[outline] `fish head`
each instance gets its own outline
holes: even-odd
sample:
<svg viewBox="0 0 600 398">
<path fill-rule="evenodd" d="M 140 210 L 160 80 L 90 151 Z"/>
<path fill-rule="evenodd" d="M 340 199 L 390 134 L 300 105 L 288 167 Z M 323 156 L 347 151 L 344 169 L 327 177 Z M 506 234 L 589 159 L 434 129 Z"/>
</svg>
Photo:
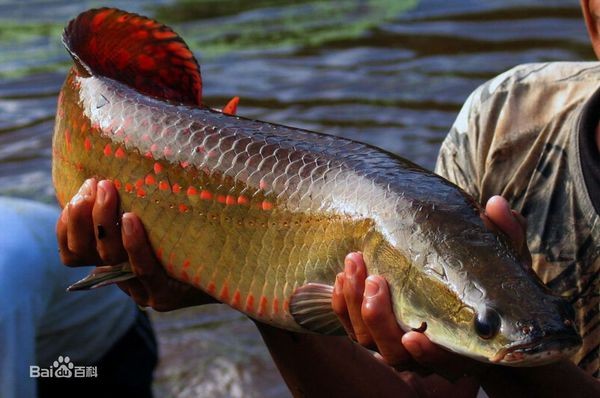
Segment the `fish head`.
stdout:
<svg viewBox="0 0 600 398">
<path fill-rule="evenodd" d="M 445 277 L 419 272 L 413 265 L 400 281 L 390 283 L 396 316 L 403 330 L 422 330 L 435 343 L 450 350 L 483 362 L 515 366 L 536 366 L 560 360 L 573 354 L 581 344 L 581 338 L 576 329 L 575 314 L 571 305 L 564 299 L 553 294 L 534 276 L 517 270 L 516 275 L 500 277 L 494 272 L 475 274 L 471 272 L 460 272 L 452 275 L 448 266 Z M 498 266 L 498 259 L 494 258 L 493 266 Z"/>
<path fill-rule="evenodd" d="M 581 344 L 581 338 L 577 331 L 574 310 L 566 300 L 553 294 L 541 281 L 534 272 L 519 259 L 506 237 L 481 225 L 470 224 L 468 228 L 457 221 L 438 229 L 440 222 L 426 230 L 381 240 L 371 255 L 374 271 L 386 277 L 391 291 L 395 315 L 400 325 L 405 331 L 422 330 L 435 343 L 449 350 L 483 362 L 515 366 L 535 366 L 560 360 L 573 354 Z"/>
<path fill-rule="evenodd" d="M 571 304 L 551 291 L 542 281 L 527 262 L 516 251 L 510 239 L 494 226 L 483 212 L 478 217 L 484 224 L 468 228 L 468 232 L 457 235 L 463 237 L 460 250 L 456 246 L 453 251 L 461 256 L 462 261 L 461 268 L 463 272 L 454 276 L 453 284 L 458 287 L 459 299 L 468 305 L 473 309 L 472 330 L 475 334 L 473 338 L 488 362 L 513 366 L 537 366 L 553 362 L 569 357 L 580 347 L 582 340 L 576 328 L 575 312 Z M 446 253 L 445 261 L 457 261 Z"/>
<path fill-rule="evenodd" d="M 484 295 L 475 300 L 466 297 L 462 300 L 470 301 L 473 307 L 472 330 L 474 343 L 487 361 L 493 363 L 514 366 L 538 366 L 570 357 L 580 347 L 582 340 L 576 328 L 575 313 L 571 304 L 564 299 L 552 293 L 538 278 L 534 273 L 522 267 L 525 272 L 488 282 L 480 282 L 480 287 L 489 284 Z"/>
<path fill-rule="evenodd" d="M 503 241 L 491 248 L 471 247 L 471 252 L 478 254 L 460 258 L 460 266 L 456 266 L 458 261 L 447 254 L 438 256 L 439 260 L 446 261 L 445 270 L 444 293 L 437 296 L 446 303 L 431 303 L 446 309 L 449 314 L 438 314 L 440 336 L 432 336 L 433 341 L 439 340 L 450 349 L 486 362 L 514 366 L 536 366 L 560 360 L 573 354 L 581 344 L 581 338 L 575 326 L 575 313 L 571 305 L 564 299 L 553 294 L 541 281 L 533 271 L 522 263 L 507 247 Z"/>
</svg>

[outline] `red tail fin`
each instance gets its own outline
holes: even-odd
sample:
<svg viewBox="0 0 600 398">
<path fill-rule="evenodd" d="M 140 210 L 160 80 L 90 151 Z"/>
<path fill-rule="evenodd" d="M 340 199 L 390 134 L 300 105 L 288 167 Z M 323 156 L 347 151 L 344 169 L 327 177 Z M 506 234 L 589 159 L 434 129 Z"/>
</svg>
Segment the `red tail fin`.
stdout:
<svg viewBox="0 0 600 398">
<path fill-rule="evenodd" d="M 192 53 L 182 39 L 170 28 L 148 18 L 116 9 L 102 8 L 84 12 L 70 22 L 63 33 L 63 41 L 79 68 L 84 68 L 86 73 L 108 77 L 130 86 L 147 95 L 191 105 L 200 105 L 202 84 L 199 66 Z"/>
</svg>

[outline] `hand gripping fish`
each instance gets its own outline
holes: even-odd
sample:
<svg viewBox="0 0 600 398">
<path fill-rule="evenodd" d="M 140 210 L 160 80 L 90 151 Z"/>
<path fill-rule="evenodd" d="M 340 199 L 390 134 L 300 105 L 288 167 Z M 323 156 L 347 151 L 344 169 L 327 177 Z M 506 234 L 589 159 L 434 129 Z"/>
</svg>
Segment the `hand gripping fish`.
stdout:
<svg viewBox="0 0 600 398">
<path fill-rule="evenodd" d="M 427 325 L 425 333 L 432 341 L 448 349 L 479 360 L 518 366 L 536 365 L 556 360 L 572 353 L 582 342 L 573 324 L 574 312 L 568 303 L 555 296 L 520 262 L 504 235 L 487 229 L 481 206 L 454 184 L 396 155 L 359 142 L 282 125 L 246 119 L 211 109 L 201 104 L 201 77 L 196 59 L 181 38 L 168 27 L 145 17 L 107 8 L 84 12 L 67 25 L 62 39 L 74 62 L 60 93 L 53 142 L 53 179 L 59 201 L 63 206 L 87 177 L 112 180 L 119 193 L 121 210 L 134 212 L 141 218 L 158 259 L 171 277 L 186 282 L 256 319 L 284 329 L 336 335 L 344 332 L 331 307 L 332 286 L 348 252 L 362 251 L 369 273 L 384 276 L 390 285 L 395 315 L 404 331 Z M 98 273 L 73 288 L 87 288 L 133 276 L 125 267 L 106 273 Z"/>
</svg>

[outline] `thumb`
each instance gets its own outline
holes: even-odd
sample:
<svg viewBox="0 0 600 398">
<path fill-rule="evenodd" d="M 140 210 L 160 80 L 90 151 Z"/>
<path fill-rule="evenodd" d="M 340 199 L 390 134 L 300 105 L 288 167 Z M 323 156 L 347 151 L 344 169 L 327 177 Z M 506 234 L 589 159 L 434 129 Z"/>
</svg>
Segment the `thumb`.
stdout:
<svg viewBox="0 0 600 398">
<path fill-rule="evenodd" d="M 493 196 L 488 201 L 485 208 L 486 214 L 489 218 L 501 231 L 505 233 L 516 247 L 519 248 L 523 245 L 525 238 L 525 230 L 521 224 L 514 215 L 509 206 L 508 202 L 502 196 Z"/>
<path fill-rule="evenodd" d="M 527 247 L 526 234 L 526 220 L 522 215 L 515 211 L 510 209 L 508 202 L 502 196 L 493 196 L 488 201 L 485 209 L 486 215 L 491 222 L 508 237 L 521 258 L 526 264 L 531 265 L 531 256 Z"/>
</svg>

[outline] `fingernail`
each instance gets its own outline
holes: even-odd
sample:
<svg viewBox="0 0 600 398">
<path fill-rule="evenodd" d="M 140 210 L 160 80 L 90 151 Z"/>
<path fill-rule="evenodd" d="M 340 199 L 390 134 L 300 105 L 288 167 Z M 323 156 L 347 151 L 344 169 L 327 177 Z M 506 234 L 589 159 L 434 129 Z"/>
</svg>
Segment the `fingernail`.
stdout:
<svg viewBox="0 0 600 398">
<path fill-rule="evenodd" d="M 348 258 L 346 258 L 345 263 L 345 267 L 344 272 L 350 276 L 353 276 L 356 272 L 357 267 L 355 262 Z"/>
<path fill-rule="evenodd" d="M 365 282 L 365 286 L 364 295 L 365 298 L 371 298 L 375 296 L 379 291 L 380 287 L 378 282 L 373 280 L 371 277 L 368 277 Z"/>
<path fill-rule="evenodd" d="M 72 197 L 69 203 L 70 205 L 74 205 L 83 200 L 84 199 L 84 195 L 82 193 L 83 185 L 78 192 Z"/>
<path fill-rule="evenodd" d="M 92 180 L 90 179 L 86 179 L 81 189 L 82 190 L 82 194 L 86 200 L 88 198 L 92 195 L 91 189 L 92 191 Z"/>
<path fill-rule="evenodd" d="M 336 295 L 341 295 L 342 293 L 342 281 L 341 274 L 337 274 L 336 277 L 336 281 L 334 285 L 334 291 Z"/>
<path fill-rule="evenodd" d="M 67 204 L 63 210 L 61 214 L 61 221 L 66 224 L 68 222 L 69 216 L 69 204 Z"/>
<path fill-rule="evenodd" d="M 85 200 L 91 196 L 91 182 L 88 178 L 80 188 L 75 196 L 74 195 L 70 202 L 72 204 L 76 204 L 81 201 Z"/>
<path fill-rule="evenodd" d="M 512 213 L 508 203 L 505 199 L 499 196 L 497 200 L 501 202 L 502 204 L 502 210 L 506 215 L 510 215 L 512 218 Z"/>
<path fill-rule="evenodd" d="M 402 343 L 411 356 L 415 358 L 420 358 L 422 355 L 423 351 L 421 347 L 418 343 L 410 340 L 406 342 L 402 341 Z"/>
<path fill-rule="evenodd" d="M 106 193 L 105 189 L 103 188 L 102 184 L 98 184 L 97 189 L 97 198 L 96 196 L 97 204 L 99 205 L 103 205 L 105 201 Z"/>
<path fill-rule="evenodd" d="M 129 217 L 123 217 L 122 222 L 123 230 L 125 235 L 130 236 L 133 234 L 134 226 L 132 220 L 131 221 Z"/>
</svg>

